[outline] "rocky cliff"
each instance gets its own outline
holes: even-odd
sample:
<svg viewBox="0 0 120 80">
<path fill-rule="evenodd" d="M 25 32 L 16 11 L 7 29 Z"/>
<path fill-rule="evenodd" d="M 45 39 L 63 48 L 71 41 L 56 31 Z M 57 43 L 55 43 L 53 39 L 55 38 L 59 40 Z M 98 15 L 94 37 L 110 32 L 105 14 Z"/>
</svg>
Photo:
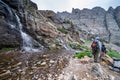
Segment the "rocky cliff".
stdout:
<svg viewBox="0 0 120 80">
<path fill-rule="evenodd" d="M 71 31 L 66 30 L 62 27 L 62 23 L 61 25 L 58 19 L 57 21 L 54 17 L 57 14 L 52 11 L 46 10 L 47 11 L 42 10 L 38 10 L 36 4 L 29 0 L 2 0 L 1 2 L 0 0 L 1 5 L 0 6 L 0 10 L 1 22 L 5 22 L 1 24 L 0 28 L 2 28 L 0 32 L 1 32 L 1 36 L 0 46 L 2 46 L 7 47 L 8 45 L 14 47 L 13 44 L 16 47 L 22 46 L 23 41 L 22 41 L 21 37 L 20 32 L 18 29 L 14 29 L 11 27 L 15 27 L 18 28 L 19 24 L 19 23 L 15 21 L 17 21 L 16 16 L 17 15 L 20 19 L 20 23 L 22 23 L 22 30 L 31 36 L 37 41 L 43 45 L 43 46 L 48 48 L 52 47 L 56 48 L 65 47 L 60 44 L 63 44 L 65 40 L 66 41 L 72 40 L 72 38 L 67 33 Z M 9 31 L 10 33 L 9 35 L 5 35 L 9 32 L 6 32 Z M 4 27 L 4 25 L 8 25 L 7 28 Z M 68 26 L 72 27 L 71 26 L 69 23 Z M 2 30 L 6 29 L 8 30 L 4 31 Z M 59 23 L 54 22 L 55 20 Z"/>
<path fill-rule="evenodd" d="M 37 10 L 37 5 L 29 0 L 1 0 L 0 3 L 0 24 L 1 22 L 0 27 L 0 45 L 1 49 L 3 47 L 17 47 L 22 46 L 22 42 L 23 44 L 21 37 L 20 32 L 18 28 L 19 24 L 17 21 L 16 15 L 20 18 L 20 22 L 21 22 L 23 27 L 23 31 L 27 33 L 37 40 L 38 41 L 42 43 L 41 41 L 43 40 L 44 43 L 44 41 L 42 37 L 44 37 L 48 36 L 52 37 L 56 36 L 56 33 L 54 28 L 52 28 L 54 25 L 50 24 L 47 20 L 48 19 L 44 17 L 40 12 L 40 11 Z M 50 25 L 53 26 L 50 28 Z M 52 34 L 49 34 L 50 33 Z"/>
<path fill-rule="evenodd" d="M 18 24 L 16 21 L 16 16 L 17 14 L 20 19 L 20 23 L 21 22 L 23 27 L 23 31 L 33 37 L 33 38 L 44 46 L 48 48 L 52 47 L 56 48 L 65 47 L 63 44 L 69 42 L 69 41 L 74 42 L 85 42 L 80 38 L 91 39 L 97 35 L 99 35 L 104 41 L 113 43 L 119 46 L 120 46 L 120 23 L 120 16 L 119 18 L 120 12 L 120 7 L 118 7 L 115 9 L 114 10 L 111 6 L 108 11 L 106 11 L 102 8 L 98 7 L 96 7 L 90 10 L 91 9 L 85 9 L 81 10 L 77 9 L 73 9 L 71 13 L 65 12 L 59 13 L 54 13 L 53 11 L 47 10 L 38 10 L 37 5 L 31 1 L 29 0 L 1 0 L 0 3 L 0 23 L 1 21 L 0 28 L 0 46 L 3 47 L 11 46 L 12 47 L 17 47 L 21 46 L 23 42 L 22 41 L 20 33 L 21 32 L 17 29 L 13 29 L 12 27 L 16 26 L 18 29 Z"/>
<path fill-rule="evenodd" d="M 88 39 L 93 37 L 97 35 L 101 37 L 104 40 L 108 42 L 114 43 L 115 44 L 119 46 L 120 46 L 120 38 L 119 40 L 120 34 L 120 16 L 119 18 L 120 12 L 120 7 L 118 7 L 115 9 L 114 10 L 111 6 L 106 12 L 103 8 L 99 7 L 96 7 L 92 9 L 85 9 L 81 10 L 77 9 L 72 9 L 72 12 L 71 13 L 65 12 L 59 13 L 59 11 L 56 15 L 56 18 L 62 23 L 64 24 L 65 21 L 69 21 L 70 22 L 76 27 L 74 27 L 82 36 L 83 34 L 85 38 L 89 38 Z M 66 27 L 65 25 L 64 27 Z"/>
</svg>

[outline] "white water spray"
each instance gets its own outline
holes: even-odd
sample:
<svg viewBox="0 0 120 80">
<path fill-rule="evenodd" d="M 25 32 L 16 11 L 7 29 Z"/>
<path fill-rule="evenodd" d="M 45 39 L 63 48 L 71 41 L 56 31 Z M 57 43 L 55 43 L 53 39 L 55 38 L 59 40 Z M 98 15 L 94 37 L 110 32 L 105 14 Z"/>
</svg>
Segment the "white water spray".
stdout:
<svg viewBox="0 0 120 80">
<path fill-rule="evenodd" d="M 21 34 L 22 40 L 23 38 L 23 43 L 22 50 L 28 52 L 38 52 L 43 49 L 43 46 L 40 44 L 30 36 L 24 32 L 22 30 L 22 25 L 18 16 L 16 14 L 16 18 L 18 23 L 18 27 Z"/>
<path fill-rule="evenodd" d="M 43 46 L 40 44 L 30 36 L 24 32 L 22 30 L 22 25 L 19 18 L 12 10 L 7 4 L 0 0 L 0 5 L 1 5 L 6 8 L 4 9 L 9 13 L 7 15 L 5 14 L 8 20 L 9 24 L 10 25 L 12 29 L 16 29 L 20 31 L 21 36 L 23 40 L 23 45 L 22 43 L 23 47 L 22 45 L 22 51 L 31 52 L 37 52 L 43 49 Z M 15 20 L 16 18 L 17 28 L 15 23 L 14 25 L 13 19 L 14 20 Z"/>
<path fill-rule="evenodd" d="M 59 39 L 63 46 L 66 50 L 74 50 L 61 38 L 59 38 Z"/>
</svg>

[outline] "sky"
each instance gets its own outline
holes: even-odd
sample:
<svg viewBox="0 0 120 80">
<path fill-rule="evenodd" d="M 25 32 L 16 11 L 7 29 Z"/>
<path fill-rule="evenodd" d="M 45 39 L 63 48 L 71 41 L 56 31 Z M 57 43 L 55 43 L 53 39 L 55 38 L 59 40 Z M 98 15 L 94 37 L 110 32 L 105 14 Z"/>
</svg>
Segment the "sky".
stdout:
<svg viewBox="0 0 120 80">
<path fill-rule="evenodd" d="M 120 0 L 31 0 L 34 2 L 38 5 L 38 9 L 41 10 L 53 10 L 55 12 L 61 12 L 66 11 L 71 12 L 72 10 L 72 8 L 77 8 L 81 10 L 84 8 L 92 9 L 92 8 L 97 6 L 98 8 L 98 6 L 104 8 L 105 10 L 109 10 L 108 9 L 111 5 L 113 8 L 117 8 L 115 7 L 120 6 Z"/>
</svg>

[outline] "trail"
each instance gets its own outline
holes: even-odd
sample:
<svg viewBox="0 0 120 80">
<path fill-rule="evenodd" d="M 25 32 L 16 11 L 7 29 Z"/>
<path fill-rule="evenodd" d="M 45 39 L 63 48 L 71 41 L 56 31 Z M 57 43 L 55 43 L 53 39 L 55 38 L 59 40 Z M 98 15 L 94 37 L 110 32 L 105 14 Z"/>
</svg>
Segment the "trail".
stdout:
<svg viewBox="0 0 120 80">
<path fill-rule="evenodd" d="M 120 80 L 120 74 L 116 72 L 112 71 L 108 69 L 108 66 L 102 65 L 98 63 L 94 63 L 93 60 L 93 59 L 86 57 L 86 61 L 83 60 L 85 59 L 78 59 L 73 57 L 73 52 L 68 51 L 64 50 L 59 50 L 55 51 L 49 51 L 34 53 L 23 53 L 25 54 L 15 51 L 11 51 L 5 52 L 0 54 L 0 80 Z"/>
<path fill-rule="evenodd" d="M 119 80 L 120 78 L 120 74 L 116 72 L 112 71 L 108 69 L 108 66 L 105 66 L 104 64 L 104 66 L 99 63 L 95 63 L 91 60 L 93 59 L 88 58 L 87 60 L 89 61 L 85 62 L 81 62 L 82 60 L 80 59 L 72 58 L 69 63 L 69 65 L 65 68 L 63 69 L 62 74 L 59 75 L 58 80 Z"/>
<path fill-rule="evenodd" d="M 48 51 L 33 53 L 22 53 L 15 51 L 10 51 L 2 53 L 0 53 L 0 80 L 56 80 L 56 79 L 60 73 L 61 73 L 62 69 L 66 67 L 68 63 L 68 60 L 71 54 L 71 52 L 64 50 L 59 50 L 55 51 Z"/>
</svg>

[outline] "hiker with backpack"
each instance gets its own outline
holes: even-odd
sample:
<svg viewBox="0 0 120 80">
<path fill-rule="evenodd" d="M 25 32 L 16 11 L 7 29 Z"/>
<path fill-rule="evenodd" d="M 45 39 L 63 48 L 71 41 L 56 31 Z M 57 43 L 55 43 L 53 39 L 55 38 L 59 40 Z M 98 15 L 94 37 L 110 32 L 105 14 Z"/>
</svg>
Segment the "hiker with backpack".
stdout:
<svg viewBox="0 0 120 80">
<path fill-rule="evenodd" d="M 92 53 L 94 57 L 94 62 L 99 62 L 100 55 L 102 47 L 102 45 L 100 41 L 100 38 L 98 37 L 96 37 L 94 41 L 93 41 L 91 45 L 92 51 Z"/>
</svg>

